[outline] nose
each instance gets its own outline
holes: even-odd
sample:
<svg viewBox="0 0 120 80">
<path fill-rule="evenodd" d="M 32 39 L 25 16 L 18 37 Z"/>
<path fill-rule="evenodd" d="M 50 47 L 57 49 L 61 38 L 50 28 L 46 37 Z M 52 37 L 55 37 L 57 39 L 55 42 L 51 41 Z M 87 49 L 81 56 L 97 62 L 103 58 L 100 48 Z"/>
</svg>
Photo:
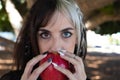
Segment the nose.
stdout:
<svg viewBox="0 0 120 80">
<path fill-rule="evenodd" d="M 62 40 L 59 38 L 54 38 L 52 41 L 50 49 L 50 51 L 57 51 L 61 49 L 62 47 L 63 49 L 62 44 Z"/>
</svg>

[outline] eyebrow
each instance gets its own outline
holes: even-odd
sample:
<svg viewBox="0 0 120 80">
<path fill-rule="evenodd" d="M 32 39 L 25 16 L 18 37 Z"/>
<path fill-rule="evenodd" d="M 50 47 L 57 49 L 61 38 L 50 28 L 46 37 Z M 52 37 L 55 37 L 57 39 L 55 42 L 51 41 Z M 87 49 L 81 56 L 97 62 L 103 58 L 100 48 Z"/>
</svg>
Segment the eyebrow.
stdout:
<svg viewBox="0 0 120 80">
<path fill-rule="evenodd" d="M 70 27 L 66 28 L 60 31 L 62 32 L 70 30 L 75 30 L 72 28 L 68 28 Z"/>
<path fill-rule="evenodd" d="M 46 29 L 42 29 L 40 28 L 38 32 L 39 34 L 39 31 L 46 32 L 48 32 L 49 34 L 50 31 Z"/>
<path fill-rule="evenodd" d="M 69 27 L 67 28 L 66 28 L 60 31 L 61 32 L 68 31 L 69 30 L 73 30 L 75 29 Z M 50 32 L 49 30 L 40 28 L 39 31 Z"/>
</svg>

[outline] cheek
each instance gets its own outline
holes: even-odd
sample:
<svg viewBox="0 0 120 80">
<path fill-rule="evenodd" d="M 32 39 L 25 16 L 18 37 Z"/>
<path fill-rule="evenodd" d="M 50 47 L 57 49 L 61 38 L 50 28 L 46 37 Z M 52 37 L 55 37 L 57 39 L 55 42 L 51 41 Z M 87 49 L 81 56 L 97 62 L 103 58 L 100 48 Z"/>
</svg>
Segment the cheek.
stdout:
<svg viewBox="0 0 120 80">
<path fill-rule="evenodd" d="M 48 51 L 49 47 L 49 44 L 43 41 L 39 40 L 38 43 L 40 54 L 45 52 Z"/>
<path fill-rule="evenodd" d="M 74 53 L 74 52 L 76 41 L 75 37 L 74 39 L 72 39 L 66 42 L 66 43 L 64 47 L 66 50 L 72 53 Z"/>
</svg>

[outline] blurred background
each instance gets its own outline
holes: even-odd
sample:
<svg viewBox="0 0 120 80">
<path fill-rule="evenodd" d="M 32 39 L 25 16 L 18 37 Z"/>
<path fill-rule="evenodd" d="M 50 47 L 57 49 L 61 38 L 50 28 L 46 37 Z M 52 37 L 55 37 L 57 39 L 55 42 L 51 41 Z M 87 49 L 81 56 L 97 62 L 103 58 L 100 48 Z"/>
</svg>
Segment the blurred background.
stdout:
<svg viewBox="0 0 120 80">
<path fill-rule="evenodd" d="M 88 53 L 86 59 L 86 70 L 88 77 L 89 77 L 93 80 L 119 80 L 120 78 L 120 0 L 77 0 L 78 3 L 84 15 L 84 22 L 87 29 L 87 37 L 88 49 Z M 0 0 L 0 77 L 4 74 L 13 69 L 14 70 L 15 69 L 12 56 L 13 52 L 13 49 L 16 38 L 20 30 L 24 19 L 27 13 L 33 4 L 34 4 L 35 0 Z"/>
</svg>

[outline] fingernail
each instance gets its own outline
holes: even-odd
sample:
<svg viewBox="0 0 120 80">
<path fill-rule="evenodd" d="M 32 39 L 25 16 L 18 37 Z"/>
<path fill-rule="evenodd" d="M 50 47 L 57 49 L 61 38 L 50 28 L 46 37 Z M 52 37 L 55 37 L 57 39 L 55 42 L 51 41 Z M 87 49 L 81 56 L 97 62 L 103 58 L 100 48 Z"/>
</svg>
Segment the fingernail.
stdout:
<svg viewBox="0 0 120 80">
<path fill-rule="evenodd" d="M 67 51 L 64 49 L 60 50 L 65 53 Z"/>
<path fill-rule="evenodd" d="M 49 58 L 47 61 L 48 63 L 52 61 L 52 58 Z"/>
<path fill-rule="evenodd" d="M 52 62 L 53 66 L 56 67 L 58 66 L 56 63 Z"/>
<path fill-rule="evenodd" d="M 58 53 L 62 56 L 64 56 L 66 51 L 67 50 L 62 50 L 64 49 L 58 51 Z"/>
<path fill-rule="evenodd" d="M 62 56 L 64 56 L 64 53 L 62 51 L 58 51 L 58 53 Z"/>
<path fill-rule="evenodd" d="M 44 54 L 43 57 L 46 57 L 47 55 L 48 54 Z"/>
</svg>

